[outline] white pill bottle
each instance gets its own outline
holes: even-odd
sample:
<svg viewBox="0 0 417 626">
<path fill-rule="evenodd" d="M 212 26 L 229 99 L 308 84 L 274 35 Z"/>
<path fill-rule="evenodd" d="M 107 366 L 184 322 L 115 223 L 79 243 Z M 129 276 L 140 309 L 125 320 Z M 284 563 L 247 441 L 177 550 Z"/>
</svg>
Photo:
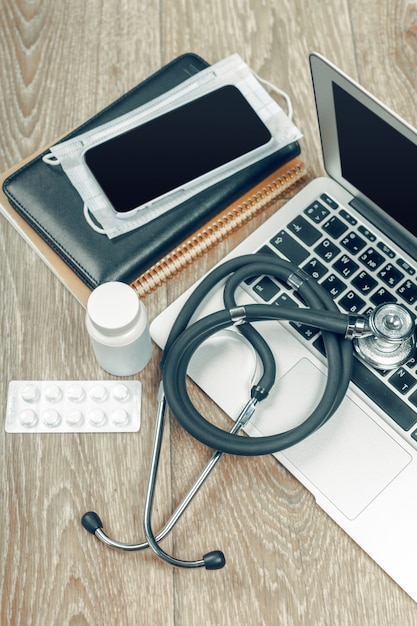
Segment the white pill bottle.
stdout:
<svg viewBox="0 0 417 626">
<path fill-rule="evenodd" d="M 152 352 L 152 347 L 146 310 L 143 304 L 131 287 L 124 283 L 113 281 L 99 285 L 91 294 L 87 302 L 86 325 L 94 352 L 99 365 L 110 374 L 117 376 L 130 376 L 142 370 L 150 360 Z"/>
</svg>

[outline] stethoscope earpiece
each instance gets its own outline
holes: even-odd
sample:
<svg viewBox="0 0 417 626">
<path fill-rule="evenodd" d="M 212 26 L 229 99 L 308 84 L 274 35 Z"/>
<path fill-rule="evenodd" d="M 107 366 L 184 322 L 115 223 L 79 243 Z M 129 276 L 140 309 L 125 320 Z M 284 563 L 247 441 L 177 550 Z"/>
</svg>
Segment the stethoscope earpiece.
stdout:
<svg viewBox="0 0 417 626">
<path fill-rule="evenodd" d="M 90 533 L 94 535 L 99 528 L 100 530 L 103 526 L 101 520 L 98 515 L 94 512 L 91 511 L 84 514 L 81 519 L 81 522 L 84 528 Z"/>
</svg>

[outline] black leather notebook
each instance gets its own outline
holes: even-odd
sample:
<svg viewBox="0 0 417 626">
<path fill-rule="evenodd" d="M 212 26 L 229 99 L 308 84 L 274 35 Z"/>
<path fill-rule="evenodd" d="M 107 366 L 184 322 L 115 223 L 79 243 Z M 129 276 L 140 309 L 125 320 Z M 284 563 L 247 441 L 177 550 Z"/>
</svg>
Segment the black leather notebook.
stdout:
<svg viewBox="0 0 417 626">
<path fill-rule="evenodd" d="M 60 167 L 52 168 L 42 161 L 43 152 L 6 178 L 3 183 L 3 190 L 11 206 L 63 260 L 90 290 L 106 281 L 115 280 L 131 283 L 141 274 L 176 246 L 235 200 L 275 170 L 300 153 L 299 143 L 295 142 L 277 152 L 198 194 L 149 223 L 130 233 L 111 240 L 104 235 L 96 233 L 85 221 L 82 200 Z M 89 120 L 62 140 L 68 139 L 126 113 L 165 92 L 208 66 L 202 58 L 190 53 L 177 58 Z"/>
</svg>

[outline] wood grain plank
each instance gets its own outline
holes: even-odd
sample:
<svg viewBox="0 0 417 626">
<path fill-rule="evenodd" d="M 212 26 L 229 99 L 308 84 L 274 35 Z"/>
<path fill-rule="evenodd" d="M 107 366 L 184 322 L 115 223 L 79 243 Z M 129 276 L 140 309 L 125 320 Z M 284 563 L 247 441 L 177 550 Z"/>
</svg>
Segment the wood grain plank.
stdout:
<svg viewBox="0 0 417 626">
<path fill-rule="evenodd" d="M 183 558 L 195 558 L 215 547 L 225 550 L 227 567 L 219 572 L 173 570 L 148 553 L 124 554 L 110 551 L 86 534 L 78 520 L 85 510 L 96 508 L 110 534 L 127 541 L 141 539 L 144 498 L 153 432 L 156 390 L 159 378 L 159 352 L 156 348 L 151 363 L 140 376 L 144 386 L 142 427 L 138 435 L 10 436 L 0 432 L 0 624 L 17 626 L 173 624 L 219 626 L 244 622 L 268 626 L 348 625 L 409 626 L 415 623 L 416 606 L 316 505 L 311 495 L 271 457 L 249 459 L 225 457 L 164 545 L 167 550 Z M 303 152 L 311 177 L 323 171 L 307 59 L 308 51 L 317 49 L 415 124 L 417 1 L 337 0 L 321 3 L 295 0 L 195 0 L 91 1 L 0 0 L 0 170 L 6 168 L 74 127 L 180 53 L 194 51 L 213 63 L 236 51 L 261 75 L 291 93 L 296 121 L 304 133 Z M 0 403 L 4 410 L 9 379 L 106 378 L 94 361 L 84 324 L 84 311 L 4 219 L 0 218 L 0 291 L 2 298 L 0 369 Z M 163 450 L 154 514 L 155 528 L 162 524 L 199 471 L 210 453 L 186 435 L 174 420 L 169 420 Z M 150 319 L 263 220 L 258 218 L 145 300 Z M 193 389 L 198 406 L 208 415 L 215 411 L 212 404 Z"/>
<path fill-rule="evenodd" d="M 416 66 L 417 62 L 417 12 L 416 3 L 408 0 L 383 3 L 373 0 L 368 3 L 361 0 L 351 0 L 351 15 L 359 80 L 410 124 L 417 126 L 417 113 L 415 105 L 417 84 Z"/>
<path fill-rule="evenodd" d="M 2 53 L 0 57 L 0 69 L 2 77 L 2 89 L 0 93 L 0 138 L 2 145 L 0 169 L 4 171 L 23 158 L 77 126 L 160 67 L 160 36 L 158 3 L 148 0 L 138 3 L 93 0 L 87 3 L 82 0 L 58 2 L 37 0 L 33 2 L 19 1 L 11 3 L 1 0 L 0 26 L 2 33 Z"/>
<path fill-rule="evenodd" d="M 155 567 L 153 560 L 140 554 L 126 555 L 108 551 L 83 530 L 79 521 L 83 511 L 96 507 L 111 532 L 127 540 L 140 539 L 147 466 L 153 431 L 153 421 L 145 418 L 155 407 L 144 398 L 143 426 L 138 436 L 11 436 L 1 435 L 2 532 L 0 570 L 1 624 L 154 624 L 159 614 L 159 623 L 173 624 L 172 573 L 169 568 Z M 1 121 L 1 166 L 5 168 L 75 126 L 120 95 L 160 66 L 159 11 L 155 3 L 77 2 L 2 3 L 0 14 L 2 37 L 0 108 Z M 2 218 L 0 233 L 0 262 L 3 299 L 1 369 L 1 405 L 5 406 L 7 382 L 12 379 L 86 379 L 107 377 L 94 363 L 85 329 L 83 310 Z M 155 517 L 156 524 L 168 515 L 170 498 L 169 449 L 165 446 Z M 145 593 L 165 595 L 165 605 L 145 604 L 140 599 Z M 155 388 L 149 380 L 149 395 Z M 138 29 L 146 37 L 138 39 Z"/>
</svg>

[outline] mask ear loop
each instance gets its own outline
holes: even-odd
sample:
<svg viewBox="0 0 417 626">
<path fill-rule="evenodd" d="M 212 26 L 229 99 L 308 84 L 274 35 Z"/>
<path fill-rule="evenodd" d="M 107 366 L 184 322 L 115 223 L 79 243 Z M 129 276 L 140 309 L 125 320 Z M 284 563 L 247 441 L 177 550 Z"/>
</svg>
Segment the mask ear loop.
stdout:
<svg viewBox="0 0 417 626">
<path fill-rule="evenodd" d="M 91 228 L 96 232 L 100 234 L 106 234 L 106 230 L 94 222 L 90 214 L 89 209 L 86 203 L 83 203 L 83 213 L 86 221 Z"/>
<path fill-rule="evenodd" d="M 92 218 L 90 214 L 89 209 L 86 203 L 84 201 L 83 206 L 83 211 L 84 217 L 88 225 L 96 232 L 100 234 L 106 234 L 105 229 L 98 225 Z M 46 164 L 54 167 L 60 164 L 60 159 L 54 155 L 50 152 L 42 156 L 42 161 Z"/>
<path fill-rule="evenodd" d="M 60 159 L 50 152 L 47 153 L 42 156 L 42 161 L 46 164 L 52 166 L 56 166 L 60 164 Z"/>
<path fill-rule="evenodd" d="M 252 70 L 251 70 L 255 78 L 262 84 L 270 90 L 276 93 L 285 99 L 287 106 L 287 116 L 291 121 L 293 117 L 293 108 L 291 100 L 288 94 L 276 86 L 272 83 L 262 78 Z"/>
</svg>

